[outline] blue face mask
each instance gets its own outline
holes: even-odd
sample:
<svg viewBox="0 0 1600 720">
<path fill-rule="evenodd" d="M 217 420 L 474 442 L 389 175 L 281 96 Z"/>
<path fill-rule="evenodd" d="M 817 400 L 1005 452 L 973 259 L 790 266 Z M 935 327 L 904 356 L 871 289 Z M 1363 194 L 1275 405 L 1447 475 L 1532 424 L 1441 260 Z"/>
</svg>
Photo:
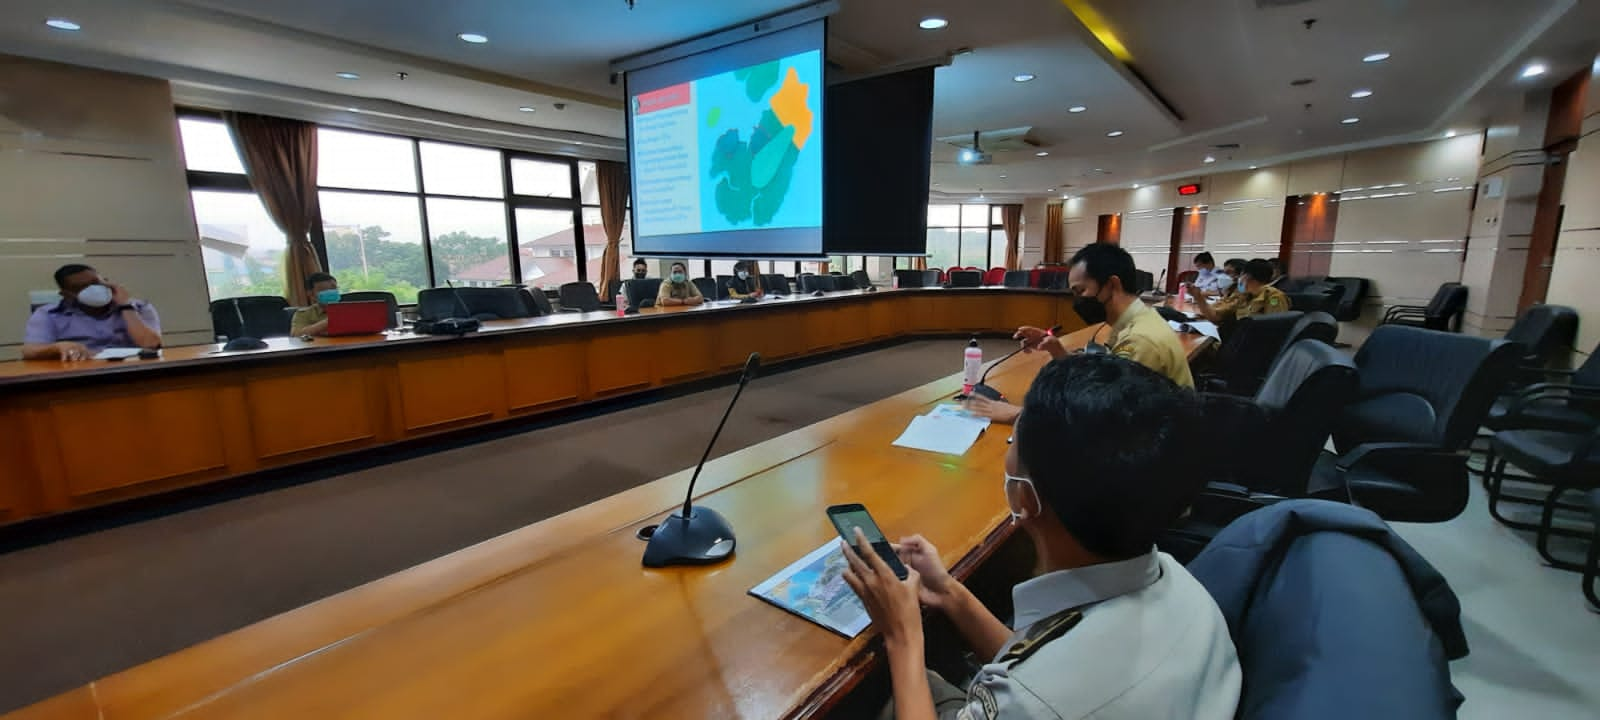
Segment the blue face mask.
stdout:
<svg viewBox="0 0 1600 720">
<path fill-rule="evenodd" d="M 680 284 L 684 282 L 686 278 L 685 274 L 680 272 L 674 272 L 671 276 L 672 282 Z"/>
<path fill-rule="evenodd" d="M 1244 278 L 1240 277 L 1237 283 L 1237 290 L 1242 293 L 1242 292 L 1246 292 L 1246 282 Z"/>
<path fill-rule="evenodd" d="M 328 289 L 317 292 L 316 299 L 319 304 L 330 304 L 339 302 L 342 293 L 337 289 Z"/>
</svg>

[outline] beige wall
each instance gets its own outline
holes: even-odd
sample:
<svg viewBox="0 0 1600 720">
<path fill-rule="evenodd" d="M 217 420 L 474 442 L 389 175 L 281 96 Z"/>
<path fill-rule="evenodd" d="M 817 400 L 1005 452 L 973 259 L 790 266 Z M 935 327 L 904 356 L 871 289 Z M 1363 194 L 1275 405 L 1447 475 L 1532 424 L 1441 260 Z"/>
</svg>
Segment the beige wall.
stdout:
<svg viewBox="0 0 1600 720">
<path fill-rule="evenodd" d="M 20 344 L 31 291 L 54 292 L 52 272 L 63 263 L 87 262 L 156 305 L 161 315 L 166 345 L 208 343 L 212 337 L 203 267 L 178 142 L 175 115 L 169 84 L 164 81 L 0 55 L 0 188 L 0 305 L 9 308 L 0 313 L 0 359 L 15 358 Z"/>
<path fill-rule="evenodd" d="M 1565 213 L 1558 240 L 1546 302 L 1571 306 L 1579 310 L 1580 322 L 1576 345 L 1581 362 L 1600 342 L 1600 287 L 1596 286 L 1595 279 L 1600 276 L 1600 61 L 1596 61 L 1597 72 L 1591 75 L 1587 94 L 1583 134 L 1577 150 L 1569 156 L 1563 198 Z"/>
<path fill-rule="evenodd" d="M 1222 174 L 1210 177 L 1203 186 L 1208 211 L 1204 237 L 1206 250 L 1212 253 L 1219 264 L 1230 258 L 1272 257 L 1277 255 L 1280 246 L 1289 167 L 1283 167 Z M 1187 269 L 1190 258 L 1180 258 L 1180 266 Z"/>
<path fill-rule="evenodd" d="M 1045 239 L 1048 201 L 1043 198 L 1031 198 L 1023 201 L 1023 219 L 1021 248 L 1019 252 L 1019 267 L 1025 269 L 1032 268 L 1042 260 Z"/>
</svg>

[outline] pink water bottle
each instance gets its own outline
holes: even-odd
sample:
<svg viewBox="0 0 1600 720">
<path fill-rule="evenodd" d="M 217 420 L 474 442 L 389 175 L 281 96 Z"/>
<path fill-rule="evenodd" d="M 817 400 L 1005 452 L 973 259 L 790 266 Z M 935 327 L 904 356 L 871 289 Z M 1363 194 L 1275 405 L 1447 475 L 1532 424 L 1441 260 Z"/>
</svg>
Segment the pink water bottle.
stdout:
<svg viewBox="0 0 1600 720">
<path fill-rule="evenodd" d="M 900 289 L 900 281 L 899 276 L 896 274 L 892 276 L 892 289 L 896 290 Z"/>
<path fill-rule="evenodd" d="M 615 304 L 618 317 L 626 315 L 627 302 L 625 294 L 619 293 L 616 297 Z"/>
<path fill-rule="evenodd" d="M 963 395 L 971 396 L 975 385 L 979 382 L 983 360 L 980 346 L 977 338 L 973 336 L 963 354 L 964 375 L 963 380 Z"/>
</svg>

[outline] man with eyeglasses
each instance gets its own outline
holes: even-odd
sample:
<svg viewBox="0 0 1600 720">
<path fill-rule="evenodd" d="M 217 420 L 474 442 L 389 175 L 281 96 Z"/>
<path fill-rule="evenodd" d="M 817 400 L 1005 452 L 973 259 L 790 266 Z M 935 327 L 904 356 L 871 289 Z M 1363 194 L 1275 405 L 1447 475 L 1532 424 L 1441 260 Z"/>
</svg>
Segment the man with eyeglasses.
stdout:
<svg viewBox="0 0 1600 720">
<path fill-rule="evenodd" d="M 1146 367 L 1113 355 L 1075 355 L 1052 361 L 1039 374 L 1028 393 L 1004 467 L 1004 493 L 1014 523 L 1029 536 L 1037 551 L 1040 575 L 1013 588 L 1014 628 L 1005 625 L 945 570 L 937 549 L 921 536 L 905 537 L 895 548 L 910 572 L 901 582 L 858 532 L 859 553 L 847 549 L 847 582 L 860 597 L 886 645 L 893 688 L 893 716 L 902 720 L 1052 719 L 1223 720 L 1234 718 L 1242 676 L 1227 626 L 1214 600 L 1183 566 L 1153 545 L 1159 533 L 1177 519 L 1201 487 L 1185 467 L 1191 434 L 1200 414 L 1195 396 Z M 977 655 L 991 659 L 962 691 L 925 669 L 921 604 L 945 613 Z"/>
</svg>

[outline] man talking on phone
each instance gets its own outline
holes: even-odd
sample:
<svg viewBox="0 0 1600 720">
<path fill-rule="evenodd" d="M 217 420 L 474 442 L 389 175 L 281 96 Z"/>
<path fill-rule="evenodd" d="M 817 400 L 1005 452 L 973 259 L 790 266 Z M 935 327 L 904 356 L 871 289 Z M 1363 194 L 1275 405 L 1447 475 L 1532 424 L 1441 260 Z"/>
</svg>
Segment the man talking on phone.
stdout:
<svg viewBox="0 0 1600 720">
<path fill-rule="evenodd" d="M 161 347 L 161 330 L 159 317 L 153 305 L 134 298 L 126 287 L 109 281 L 90 265 L 68 264 L 56 270 L 53 276 L 62 300 L 39 307 L 27 320 L 21 352 L 23 359 L 58 359 L 66 361 L 88 360 L 107 347 L 155 349 Z"/>
<path fill-rule="evenodd" d="M 844 552 L 850 566 L 844 579 L 861 599 L 886 645 L 891 673 L 894 717 L 901 720 L 958 719 L 1228 720 L 1235 716 L 1242 676 L 1226 624 L 1211 595 L 1176 561 L 1153 546 L 1159 533 L 1175 521 L 1200 488 L 1183 466 L 1188 434 L 1200 415 L 1193 395 L 1145 366 L 1114 355 L 1076 355 L 1054 360 L 1041 371 L 1027 395 L 1005 463 L 1003 491 L 1014 522 L 1034 542 L 1040 575 L 1013 588 L 1015 628 L 1008 627 L 948 573 L 937 548 L 920 536 L 905 537 L 894 549 L 910 572 L 900 581 L 858 532 L 862 553 Z M 925 669 L 921 604 L 945 613 L 977 655 L 991 659 L 962 691 Z"/>
</svg>

